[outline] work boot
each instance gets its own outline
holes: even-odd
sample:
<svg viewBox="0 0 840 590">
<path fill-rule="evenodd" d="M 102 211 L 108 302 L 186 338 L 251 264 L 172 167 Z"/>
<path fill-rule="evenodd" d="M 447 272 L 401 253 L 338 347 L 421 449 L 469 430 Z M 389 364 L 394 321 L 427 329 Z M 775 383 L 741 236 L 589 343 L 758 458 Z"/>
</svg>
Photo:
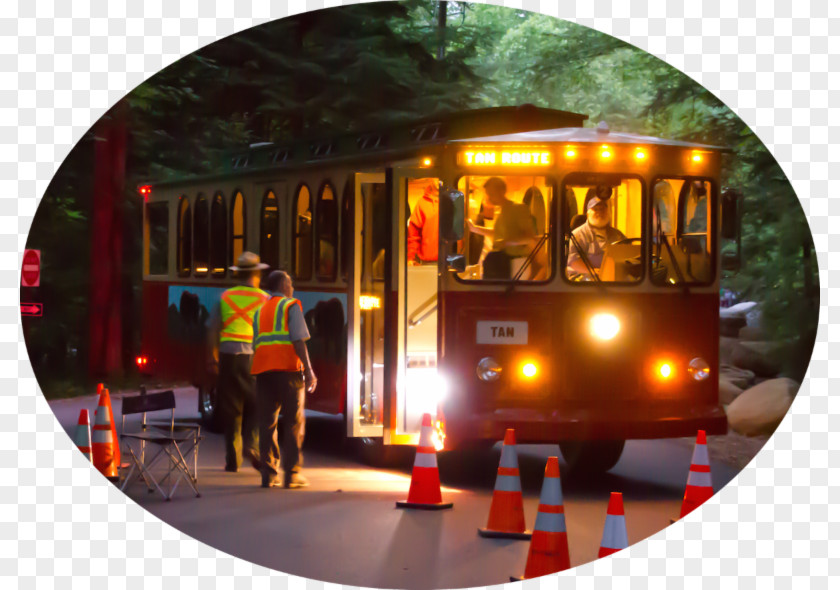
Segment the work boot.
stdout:
<svg viewBox="0 0 840 590">
<path fill-rule="evenodd" d="M 284 480 L 284 487 L 288 489 L 293 489 L 305 487 L 309 486 L 310 482 L 302 474 L 298 473 L 293 473 L 286 476 Z"/>
</svg>

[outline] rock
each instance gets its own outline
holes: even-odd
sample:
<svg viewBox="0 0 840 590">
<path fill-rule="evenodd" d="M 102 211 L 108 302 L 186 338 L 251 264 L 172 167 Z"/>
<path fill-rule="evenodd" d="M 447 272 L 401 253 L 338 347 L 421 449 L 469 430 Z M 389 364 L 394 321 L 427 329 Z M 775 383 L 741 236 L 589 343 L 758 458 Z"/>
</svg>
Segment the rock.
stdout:
<svg viewBox="0 0 840 590">
<path fill-rule="evenodd" d="M 725 337 L 737 338 L 740 330 L 746 326 L 746 318 L 737 316 L 731 317 L 725 317 L 721 316 L 719 320 L 720 332 L 720 336 Z"/>
<path fill-rule="evenodd" d="M 731 404 L 742 392 L 743 390 L 735 385 L 725 377 L 721 376 L 719 378 L 719 403 L 723 405 Z"/>
<path fill-rule="evenodd" d="M 756 376 L 769 378 L 776 377 L 781 371 L 783 362 L 784 346 L 778 343 L 762 341 L 752 342 L 745 342 L 741 341 L 733 347 L 731 358 L 732 364 L 738 367 L 752 371 Z"/>
<path fill-rule="evenodd" d="M 734 347 L 737 343 L 739 339 L 722 336 L 721 335 L 719 343 L 719 365 L 731 365 L 731 354 Z"/>
<path fill-rule="evenodd" d="M 746 436 L 770 435 L 783 419 L 794 399 L 799 387 L 798 383 L 790 379 L 783 378 L 765 381 L 743 392 L 734 399 L 726 409 L 727 417 L 731 428 L 735 431 Z"/>
<path fill-rule="evenodd" d="M 731 318 L 738 317 L 743 318 L 746 322 L 746 314 L 756 307 L 757 303 L 753 302 L 742 302 L 727 308 L 720 308 L 720 318 Z"/>
<path fill-rule="evenodd" d="M 719 370 L 720 377 L 725 379 L 735 386 L 742 390 L 751 386 L 756 377 L 754 373 L 748 370 L 739 368 L 735 366 L 727 364 L 721 364 Z"/>
<path fill-rule="evenodd" d="M 738 333 L 738 338 L 742 341 L 765 341 L 769 338 L 765 331 L 760 327 L 756 327 L 748 324 L 741 328 Z"/>
<path fill-rule="evenodd" d="M 747 322 L 747 326 L 753 328 L 759 329 L 763 327 L 762 316 L 761 310 L 757 308 L 753 308 L 745 314 L 745 318 Z"/>
</svg>

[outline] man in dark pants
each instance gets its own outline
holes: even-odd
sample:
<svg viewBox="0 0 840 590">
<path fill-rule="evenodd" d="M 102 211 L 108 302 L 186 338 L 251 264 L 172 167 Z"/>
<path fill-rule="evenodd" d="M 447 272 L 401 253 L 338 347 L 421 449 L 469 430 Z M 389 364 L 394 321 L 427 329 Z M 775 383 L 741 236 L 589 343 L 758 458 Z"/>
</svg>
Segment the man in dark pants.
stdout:
<svg viewBox="0 0 840 590">
<path fill-rule="evenodd" d="M 309 337 L 299 300 L 293 298 L 293 286 L 290 276 L 282 271 L 274 271 L 267 277 L 266 286 L 272 296 L 257 313 L 254 319 L 254 357 L 251 371 L 256 376 L 259 413 L 260 457 L 262 464 L 262 488 L 280 486 L 279 472 L 277 458 L 281 457 L 284 476 L 282 483 L 285 488 L 298 488 L 308 486 L 309 482 L 300 472 L 302 461 L 301 450 L 305 428 L 304 405 L 305 392 L 315 391 L 317 380 L 312 369 L 305 342 Z M 279 446 L 277 438 L 278 416 L 282 411 L 282 440 Z"/>
<path fill-rule="evenodd" d="M 212 365 L 218 356 L 218 409 L 222 418 L 225 442 L 225 471 L 237 472 L 240 464 L 240 455 L 249 461 L 259 471 L 261 467 L 258 450 L 257 404 L 255 386 L 251 371 L 254 315 L 268 298 L 268 294 L 259 289 L 261 271 L 269 266 L 261 262 L 256 254 L 244 251 L 235 265 L 230 267 L 240 277 L 241 285 L 225 290 L 211 320 Z M 218 349 L 214 346 L 218 341 Z"/>
</svg>

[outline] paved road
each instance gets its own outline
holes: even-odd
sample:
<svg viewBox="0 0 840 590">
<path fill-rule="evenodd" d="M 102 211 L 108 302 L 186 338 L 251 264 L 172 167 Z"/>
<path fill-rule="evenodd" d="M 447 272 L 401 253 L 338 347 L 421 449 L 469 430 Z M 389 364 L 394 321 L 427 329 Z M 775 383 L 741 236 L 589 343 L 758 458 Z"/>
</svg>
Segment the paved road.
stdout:
<svg viewBox="0 0 840 590">
<path fill-rule="evenodd" d="M 199 453 L 199 483 L 203 497 L 197 499 L 182 485 L 172 502 L 164 502 L 158 494 L 150 494 L 138 483 L 127 494 L 152 513 L 188 535 L 228 553 L 270 568 L 313 579 L 356 586 L 408 588 L 449 588 L 500 584 L 523 572 L 528 550 L 527 541 L 483 539 L 475 531 L 486 523 L 499 457 L 498 448 L 471 463 L 451 453 L 439 456 L 444 499 L 455 502 L 452 510 L 432 512 L 395 509 L 394 502 L 406 498 L 410 477 L 411 455 L 402 469 L 384 470 L 365 467 L 355 462 L 350 448 L 341 445 L 342 421 L 323 415 L 308 418 L 305 473 L 313 485 L 303 490 L 261 489 L 259 474 L 249 466 L 236 474 L 224 473 L 222 436 L 208 433 Z M 624 493 L 629 542 L 633 544 L 661 530 L 679 512 L 692 446 L 681 441 L 629 441 L 621 461 L 612 471 L 590 482 L 576 479 L 560 466 L 572 565 L 584 564 L 597 556 L 610 491 Z M 530 529 L 535 519 L 546 457 L 559 453 L 555 445 L 518 446 L 527 522 Z M 53 402 L 51 407 L 67 432 L 74 428 L 80 408 L 95 408 L 94 396 Z M 196 390 L 188 388 L 176 391 L 180 418 L 196 418 Z M 712 463 L 714 490 L 719 490 L 738 473 L 733 468 Z M 119 401 L 114 401 L 114 410 L 119 424 Z"/>
</svg>

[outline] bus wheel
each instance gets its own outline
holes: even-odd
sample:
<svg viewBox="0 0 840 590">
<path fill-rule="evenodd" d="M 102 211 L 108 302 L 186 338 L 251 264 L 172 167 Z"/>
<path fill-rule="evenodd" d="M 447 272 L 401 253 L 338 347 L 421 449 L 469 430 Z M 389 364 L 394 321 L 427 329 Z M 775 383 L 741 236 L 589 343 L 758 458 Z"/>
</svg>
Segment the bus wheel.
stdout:
<svg viewBox="0 0 840 590">
<path fill-rule="evenodd" d="M 413 447 L 406 447 L 395 445 L 384 445 L 382 437 L 361 437 L 352 439 L 356 456 L 363 463 L 370 466 L 383 468 L 396 467 L 403 463 L 406 456 L 405 449 L 413 450 Z"/>
<path fill-rule="evenodd" d="M 609 440 L 605 441 L 561 441 L 559 444 L 561 452 L 565 461 L 569 467 L 570 471 L 580 474 L 596 474 L 606 472 L 616 465 L 620 458 L 625 445 L 625 440 Z"/>
<path fill-rule="evenodd" d="M 217 392 L 216 386 L 198 386 L 198 405 L 203 427 L 211 432 L 218 433 L 222 431 L 220 416 L 220 412 L 218 411 Z"/>
</svg>

